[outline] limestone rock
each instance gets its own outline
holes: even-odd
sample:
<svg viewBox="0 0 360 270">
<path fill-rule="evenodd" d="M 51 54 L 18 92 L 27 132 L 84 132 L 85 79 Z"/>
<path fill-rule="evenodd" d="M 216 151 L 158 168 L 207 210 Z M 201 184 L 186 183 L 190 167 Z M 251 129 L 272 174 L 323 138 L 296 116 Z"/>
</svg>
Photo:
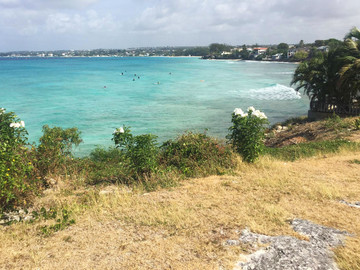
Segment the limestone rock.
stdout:
<svg viewBox="0 0 360 270">
<path fill-rule="evenodd" d="M 240 243 L 248 244 L 258 250 L 250 255 L 244 256 L 242 261 L 238 262 L 234 269 L 239 269 L 248 270 L 252 269 L 261 270 L 277 269 L 298 270 L 336 270 L 338 269 L 333 260 L 333 254 L 329 247 L 341 245 L 345 235 L 349 235 L 346 232 L 315 224 L 309 221 L 299 219 L 295 219 L 291 223 L 295 231 L 309 237 L 310 241 L 300 240 L 294 237 L 288 236 L 269 236 L 253 233 L 247 230 L 243 230 L 239 239 Z M 232 243 L 236 243 L 237 239 L 232 241 L 227 241 L 228 245 Z"/>
</svg>

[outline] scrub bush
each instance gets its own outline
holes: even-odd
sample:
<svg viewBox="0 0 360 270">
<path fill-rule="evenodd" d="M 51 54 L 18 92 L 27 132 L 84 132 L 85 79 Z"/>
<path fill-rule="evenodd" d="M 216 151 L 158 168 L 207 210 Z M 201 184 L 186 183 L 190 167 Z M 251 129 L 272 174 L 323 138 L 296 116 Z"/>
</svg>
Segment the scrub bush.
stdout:
<svg viewBox="0 0 360 270">
<path fill-rule="evenodd" d="M 25 199 L 24 199 L 28 192 L 32 190 L 35 185 L 35 181 L 33 179 L 34 168 L 30 160 L 30 154 L 27 142 L 27 132 L 25 128 L 25 123 L 18 118 L 13 112 L 6 113 L 4 108 L 0 108 L 0 212 L 6 208 L 10 208 L 16 205 L 26 203 Z"/>
<path fill-rule="evenodd" d="M 124 126 L 115 130 L 113 134 L 113 140 L 116 147 L 120 149 L 123 154 L 125 159 L 129 162 L 130 168 L 134 171 L 132 172 L 140 177 L 145 174 L 148 174 L 156 172 L 158 168 L 158 157 L 159 149 L 157 146 L 157 136 L 150 134 L 145 134 L 136 136 L 132 136 L 130 128 Z"/>
<path fill-rule="evenodd" d="M 235 150 L 242 156 L 243 160 L 247 162 L 252 163 L 259 157 L 264 148 L 264 135 L 265 129 L 264 125 L 269 123 L 265 114 L 257 110 L 253 107 L 249 107 L 247 113 L 244 113 L 240 108 L 236 108 L 232 114 L 232 121 L 233 125 L 229 128 L 229 132 L 230 132 L 227 136 L 228 141 L 232 144 Z"/>
<path fill-rule="evenodd" d="M 47 125 L 44 125 L 42 130 L 44 135 L 39 139 L 40 143 L 37 149 L 37 168 L 41 176 L 43 177 L 50 173 L 55 173 L 59 171 L 59 169 L 63 168 L 66 163 L 66 161 L 72 158 L 72 149 L 73 145 L 77 146 L 83 141 L 80 137 L 80 131 L 76 128 L 72 128 L 64 129 L 60 127 L 55 127 L 51 128 Z"/>
<path fill-rule="evenodd" d="M 167 141 L 162 145 L 161 162 L 166 166 L 171 166 L 187 177 L 202 176 L 213 174 L 222 174 L 227 169 L 229 169 L 235 166 L 231 148 L 220 143 L 216 139 L 206 136 L 208 135 L 188 132 L 182 135 L 176 140 L 171 140 Z"/>
</svg>

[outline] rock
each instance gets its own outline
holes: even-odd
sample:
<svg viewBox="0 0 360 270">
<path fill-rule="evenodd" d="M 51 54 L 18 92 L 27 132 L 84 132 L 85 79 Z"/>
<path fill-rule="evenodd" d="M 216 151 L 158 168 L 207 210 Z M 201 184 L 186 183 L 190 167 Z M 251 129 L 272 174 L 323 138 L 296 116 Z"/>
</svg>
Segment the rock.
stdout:
<svg viewBox="0 0 360 270">
<path fill-rule="evenodd" d="M 32 212 L 32 209 L 29 210 L 31 211 L 27 211 L 23 209 L 18 209 L 20 210 L 4 213 L 0 218 L 0 225 L 6 225 L 12 222 L 17 221 L 15 222 L 25 221 L 29 221 L 34 219 L 34 216 L 28 212 Z"/>
<path fill-rule="evenodd" d="M 360 202 L 354 202 L 353 204 L 348 202 L 344 200 L 340 200 L 340 203 L 346 204 L 348 206 L 356 208 L 360 208 Z"/>
<path fill-rule="evenodd" d="M 349 235 L 347 232 L 315 224 L 309 221 L 305 220 L 298 219 L 294 219 L 292 222 L 293 229 L 297 232 L 301 234 L 309 237 L 311 242 L 318 245 L 322 245 L 334 247 L 343 244 L 343 239 L 345 235 Z"/>
<path fill-rule="evenodd" d="M 286 126 L 283 126 L 282 129 L 284 131 L 286 131 L 290 129 Z"/>
<path fill-rule="evenodd" d="M 244 260 L 237 263 L 234 269 L 242 269 L 246 270 L 253 269 L 259 270 L 278 269 L 298 270 L 302 269 L 331 270 L 336 270 L 338 269 L 333 260 L 333 254 L 329 247 L 333 247 L 341 244 L 345 235 L 349 235 L 346 232 L 315 224 L 309 221 L 299 219 L 295 219 L 291 223 L 295 231 L 309 237 L 310 241 L 300 240 L 294 237 L 286 236 L 269 236 L 252 233 L 247 230 L 243 230 L 239 239 L 240 243 L 248 244 L 259 250 L 249 255 L 243 256 Z M 233 243 L 230 239 L 226 242 Z"/>
</svg>

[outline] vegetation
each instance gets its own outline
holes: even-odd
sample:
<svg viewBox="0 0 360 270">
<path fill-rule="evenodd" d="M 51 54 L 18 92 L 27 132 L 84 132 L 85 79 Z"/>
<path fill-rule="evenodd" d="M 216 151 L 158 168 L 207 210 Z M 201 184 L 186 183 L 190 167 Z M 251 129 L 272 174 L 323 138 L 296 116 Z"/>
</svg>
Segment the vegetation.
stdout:
<svg viewBox="0 0 360 270">
<path fill-rule="evenodd" d="M 170 262 L 174 269 L 208 269 L 221 267 L 231 270 L 239 254 L 251 251 L 245 246 L 223 248 L 226 240 L 238 238 L 239 230 L 249 227 L 253 231 L 265 234 L 295 235 L 286 220 L 296 217 L 307 218 L 319 224 L 346 230 L 355 235 L 360 234 L 356 213 L 336 201 L 343 199 L 354 201 L 359 194 L 356 178 L 360 169 L 358 160 L 359 144 L 345 139 L 335 139 L 302 143 L 281 147 L 263 147 L 266 115 L 250 106 L 246 114 L 237 108 L 232 115 L 232 125 L 229 129 L 229 145 L 201 133 L 186 133 L 159 146 L 153 134 L 133 135 L 129 127 L 123 126 L 113 132 L 114 147 L 107 149 L 97 148 L 87 158 L 77 159 L 71 155 L 71 149 L 82 141 L 78 130 L 44 126 L 39 146 L 27 145 L 25 125 L 12 113 L 7 113 L 3 109 L 0 118 L 1 149 L 9 149 L 2 153 L 1 164 L 11 164 L 13 156 L 20 159 L 12 172 L 31 162 L 25 174 L 10 174 L 20 183 L 24 182 L 28 187 L 21 192 L 16 188 L 10 201 L 1 200 L 1 210 L 22 206 L 34 189 L 44 189 L 49 177 L 58 179 L 62 186 L 48 190 L 43 196 L 37 198 L 33 221 L 22 223 L 12 222 L 11 227 L 4 227 L 0 236 L 0 250 L 1 264 L 8 268 L 15 268 L 22 264 L 32 267 L 71 267 L 70 263 L 80 262 L 84 265 L 90 262 L 81 260 L 84 253 L 93 254 L 99 268 L 109 267 L 114 262 L 105 262 L 100 256 L 127 256 L 126 260 L 116 261 L 116 267 L 133 268 L 144 264 L 139 255 L 148 257 L 148 269 L 152 269 L 154 264 L 166 268 Z M 338 263 L 341 269 L 355 269 L 360 262 L 358 240 L 357 236 L 346 241 L 346 246 L 336 250 Z M 342 132 L 349 129 L 357 135 L 359 118 L 345 119 L 334 116 L 320 123 L 319 131 Z M 157 192 L 143 193 L 159 187 L 174 187 L 182 178 L 207 176 L 216 174 L 223 176 L 183 182 L 177 189 L 163 189 Z M 306 125 L 304 118 L 296 118 L 280 124 L 289 126 Z M 239 164 L 231 148 L 235 149 L 246 162 Z M 58 256 L 67 256 L 64 248 L 72 250 L 71 258 L 62 259 Z M 176 256 L 169 256 L 169 252 L 186 256 L 186 262 Z M 86 247 L 81 253 L 74 249 L 79 244 Z M 118 232 L 126 226 L 126 237 Z M 34 250 L 40 240 L 44 247 Z M 5 186 L 4 178 L 0 178 L 0 183 Z M 344 155 L 334 156 L 340 150 Z M 322 155 L 327 155 L 327 160 L 322 159 Z M 349 218 L 356 221 L 348 223 Z"/>
<path fill-rule="evenodd" d="M 30 267 L 35 268 L 70 268 L 81 260 L 85 252 L 91 254 L 82 266 L 102 268 L 107 267 L 130 269 L 140 265 L 152 270 L 155 266 L 163 268 L 190 269 L 232 268 L 240 252 L 250 252 L 247 246 L 223 248 L 227 239 L 237 239 L 240 230 L 248 227 L 253 231 L 265 234 L 295 235 L 286 220 L 296 217 L 306 218 L 320 224 L 346 230 L 352 234 L 345 246 L 335 250 L 340 269 L 356 269 L 360 267 L 359 215 L 347 206 L 337 203 L 342 199 L 357 201 L 360 194 L 357 180 L 360 171 L 358 155 L 360 144 L 347 138 L 345 134 L 359 136 L 360 118 L 343 119 L 335 115 L 315 127 L 319 134 L 307 128 L 296 134 L 297 126 L 310 124 L 303 118 L 292 119 L 280 124 L 288 128 L 278 133 L 271 129 L 266 130 L 268 136 L 287 136 L 291 144 L 276 147 L 264 146 L 266 118 L 264 114 L 250 106 L 245 114 L 240 108 L 234 111 L 227 144 L 201 133 L 186 133 L 159 146 L 156 136 L 151 134 L 133 135 L 129 127 L 124 126 L 115 130 L 113 136 L 114 147 L 107 149 L 97 148 L 88 157 L 80 159 L 72 157 L 72 148 L 82 142 L 79 131 L 75 128 L 67 129 L 45 126 L 38 145 L 29 145 L 25 125 L 14 113 L 0 109 L 0 212 L 21 207 L 26 209 L 35 195 L 49 186 L 48 178 L 56 178 L 66 186 L 52 189 L 37 200 L 32 223 L 12 224 L 0 233 L 0 263 L 6 268 Z M 352 102 L 355 89 L 359 90 L 359 31 L 355 28 L 341 45 L 334 41 L 328 53 L 314 53 L 315 57 L 301 64 L 297 71 L 300 85 L 313 100 L 336 100 L 340 102 Z M 184 182 L 181 187 L 145 193 L 158 187 L 173 187 L 183 178 L 208 176 L 216 174 L 223 176 Z M 68 248 L 84 246 L 86 251 L 75 248 L 68 259 L 60 258 Z M 123 256 L 127 260 L 106 261 L 98 259 L 105 254 L 113 258 Z M 111 193 L 102 193 L 102 189 L 111 184 Z M 239 153 L 245 163 L 237 163 L 238 156 L 231 149 Z M 245 45 L 239 55 L 243 58 L 248 51 Z M 298 137 L 310 140 L 300 143 L 293 139 Z M 215 44 L 213 52 L 220 52 L 222 47 Z M 279 45 L 273 50 L 284 49 L 286 44 Z M 126 234 L 118 234 L 122 227 L 126 228 Z M 64 230 L 76 222 L 76 228 Z M 342 150 L 343 156 L 332 155 Z M 299 47 L 306 46 L 300 41 Z M 143 257 L 147 258 L 145 267 Z M 73 240 L 77 245 L 70 245 Z"/>
<path fill-rule="evenodd" d="M 27 134 L 24 122 L 19 119 L 13 112 L 7 113 L 2 107 L 0 110 L 0 212 L 4 207 L 26 203 L 26 196 L 36 187 L 36 179 L 34 179 L 34 169 L 33 164 L 31 161 L 31 153 L 27 147 Z"/>
<path fill-rule="evenodd" d="M 268 123 L 267 118 L 265 114 L 257 110 L 253 107 L 249 107 L 247 113 L 245 113 L 240 109 L 236 108 L 232 115 L 232 121 L 233 125 L 229 129 L 229 134 L 227 137 L 229 141 L 233 146 L 238 153 L 242 156 L 244 161 L 253 163 L 259 156 L 262 151 L 264 147 L 264 133 L 265 129 L 264 125 Z"/>
<path fill-rule="evenodd" d="M 51 173 L 57 173 L 60 168 L 65 169 L 66 163 L 68 160 L 72 158 L 72 145 L 77 146 L 83 141 L 80 137 L 80 133 L 77 128 L 73 128 L 63 129 L 59 127 L 55 127 L 51 128 L 47 125 L 43 125 L 43 136 L 39 140 L 40 143 L 37 149 L 36 153 L 37 167 L 39 174 L 43 177 Z"/>
<path fill-rule="evenodd" d="M 151 190 L 155 188 L 159 185 L 164 186 L 174 185 L 177 180 L 186 177 L 193 177 L 206 176 L 212 174 L 222 174 L 230 170 L 236 166 L 232 152 L 229 147 L 204 134 L 198 133 L 187 133 L 174 140 L 165 141 L 159 148 L 157 145 L 156 136 L 149 134 L 134 136 L 131 133 L 130 128 L 124 126 L 114 131 L 113 138 L 116 148 L 110 148 L 106 150 L 98 148 L 93 151 L 90 155 L 90 169 L 89 183 L 95 184 L 104 183 L 121 183 L 134 185 L 135 184 L 142 183 L 146 189 Z"/>
<path fill-rule="evenodd" d="M 328 52 L 319 52 L 311 59 L 300 64 L 296 70 L 293 79 L 292 84 L 296 84 L 296 90 L 303 89 L 312 101 L 324 102 L 341 105 L 357 102 L 360 88 L 360 79 L 359 75 L 360 67 L 360 38 L 360 32 L 357 28 L 353 28 L 349 34 L 345 36 L 345 41 L 340 45 L 332 49 Z"/>
<path fill-rule="evenodd" d="M 229 169 L 234 168 L 235 164 L 234 157 L 230 147 L 222 144 L 216 140 L 204 134 L 200 134 L 188 132 L 182 135 L 175 140 L 169 140 L 162 145 L 161 160 L 166 168 L 172 168 L 177 172 L 187 177 L 197 177 L 215 174 L 223 174 Z"/>
<path fill-rule="evenodd" d="M 57 212 L 57 218 L 38 218 L 33 224 L 17 223 L 4 227 L 0 227 L 0 261 L 2 268 L 9 269 L 25 268 L 58 269 L 84 268 L 145 269 L 196 269 L 233 269 L 240 256 L 255 252 L 249 245 L 231 246 L 223 245 L 230 239 L 239 240 L 240 232 L 246 228 L 254 232 L 272 236 L 287 235 L 304 239 L 293 231 L 288 221 L 294 218 L 306 219 L 318 224 L 335 228 L 349 232 L 352 236 L 346 237 L 345 246 L 334 249 L 338 267 L 342 270 L 360 269 L 360 233 L 358 209 L 352 208 L 337 201 L 343 199 L 353 202 L 358 200 L 360 193 L 358 179 L 360 172 L 360 165 L 352 161 L 359 160 L 359 152 L 351 152 L 343 151 L 341 155 L 327 154 L 327 158 L 320 156 L 290 162 L 264 157 L 254 164 L 241 163 L 236 174 L 201 178 L 184 182 L 176 188 L 164 189 L 148 193 L 141 190 L 115 185 L 105 188 L 113 192 L 103 195 L 99 194 L 105 187 L 91 187 L 74 189 L 71 185 L 73 180 L 66 181 L 60 190 L 55 190 L 38 199 L 37 203 L 44 206 L 47 213 L 52 206 Z M 75 219 L 76 223 L 69 228 L 50 233 L 49 237 L 41 231 L 41 227 L 55 225 L 62 214 L 61 208 L 54 208 L 54 203 L 59 206 L 66 205 L 71 217 L 67 220 Z"/>
<path fill-rule="evenodd" d="M 358 143 L 348 141 L 348 140 L 339 139 L 337 140 L 330 141 L 312 142 L 302 143 L 283 147 L 279 148 L 274 148 L 266 147 L 263 154 L 269 155 L 277 159 L 288 161 L 294 161 L 303 158 L 311 157 L 322 154 L 336 153 L 343 149 L 355 151 L 360 149 L 360 147 Z"/>
</svg>

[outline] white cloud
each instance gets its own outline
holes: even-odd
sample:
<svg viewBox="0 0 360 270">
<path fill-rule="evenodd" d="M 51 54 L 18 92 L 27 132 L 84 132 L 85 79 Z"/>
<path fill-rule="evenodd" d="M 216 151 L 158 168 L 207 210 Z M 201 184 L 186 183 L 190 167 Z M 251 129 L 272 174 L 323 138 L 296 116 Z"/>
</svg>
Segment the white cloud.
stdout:
<svg viewBox="0 0 360 270">
<path fill-rule="evenodd" d="M 5 8 L 17 8 L 34 9 L 38 10 L 49 9 L 79 9 L 88 7 L 90 5 L 95 3 L 99 1 L 100 0 L 0 0 L 0 7 Z"/>
<path fill-rule="evenodd" d="M 100 43 L 102 47 L 119 47 L 157 45 L 204 45 L 214 42 L 221 42 L 233 44 L 296 42 L 303 38 L 307 42 L 312 42 L 316 39 L 337 38 L 342 38 L 349 29 L 360 22 L 360 0 L 329 0 L 325 2 L 321 0 L 260 0 L 256 1 L 242 0 L 127 0 L 120 1 L 113 0 L 0 0 L 0 33 L 3 38 L 10 41 L 18 34 L 18 39 L 25 35 L 35 43 L 41 38 L 50 40 L 55 38 L 68 42 L 76 39 L 78 46 L 86 48 L 96 46 Z M 7 47 L 11 47 L 10 42 Z"/>
</svg>

